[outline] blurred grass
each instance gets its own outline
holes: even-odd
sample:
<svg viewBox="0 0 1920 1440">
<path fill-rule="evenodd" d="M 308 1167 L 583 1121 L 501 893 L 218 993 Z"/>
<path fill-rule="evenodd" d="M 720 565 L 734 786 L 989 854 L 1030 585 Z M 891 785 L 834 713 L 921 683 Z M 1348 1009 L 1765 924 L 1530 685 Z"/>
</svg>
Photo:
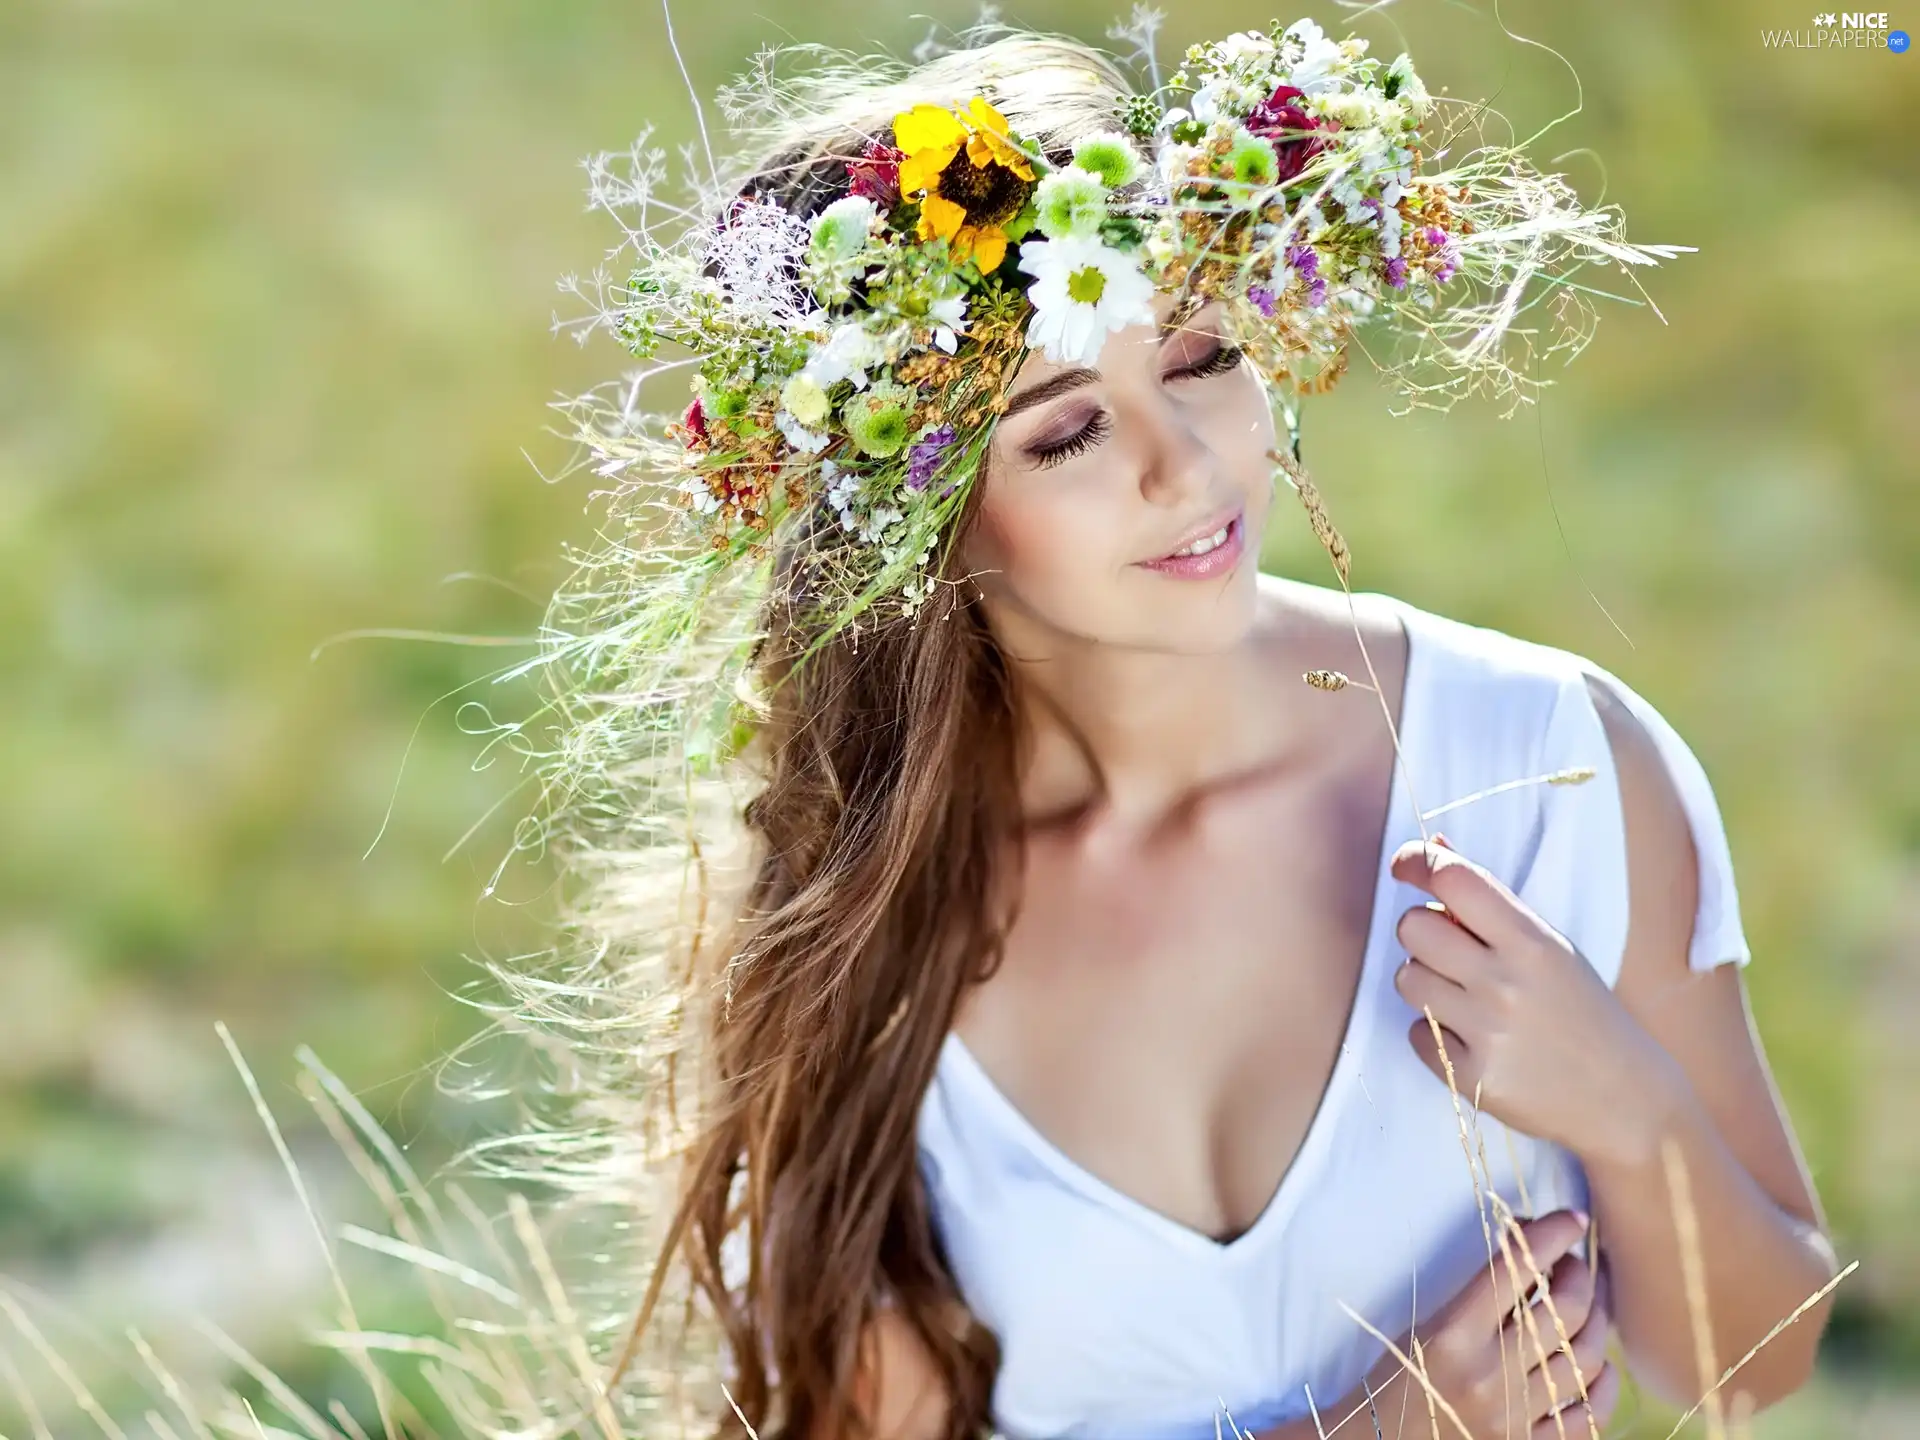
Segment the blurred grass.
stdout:
<svg viewBox="0 0 1920 1440">
<path fill-rule="evenodd" d="M 650 117 L 670 145 L 694 133 L 657 10 L 649 5 L 344 1 L 324 8 L 222 0 L 15 0 L 0 10 L 0 936 L 0 1266 L 106 1327 L 209 1312 L 277 1363 L 312 1366 L 292 1340 L 322 1299 L 310 1244 L 210 1026 L 225 1017 L 289 1121 L 293 1046 L 311 1042 L 428 1166 L 478 1121 L 436 1094 L 429 1067 L 473 1022 L 444 994 L 473 978 L 467 957 L 538 944 L 542 877 L 510 871 L 503 905 L 478 898 L 521 802 L 509 756 L 482 767 L 461 698 L 516 712 L 516 697 L 454 691 L 517 652 L 375 639 L 314 648 L 360 626 L 528 635 L 566 539 L 587 536 L 586 483 L 542 484 L 563 454 L 544 405 L 623 368 L 605 336 L 580 349 L 549 334 L 559 276 L 592 268 L 610 236 L 583 208 L 579 157 L 626 144 Z M 1480 405 L 1392 420 L 1363 366 L 1307 414 L 1304 453 L 1356 555 L 1356 584 L 1592 655 L 1652 698 L 1692 742 L 1715 778 L 1739 868 L 1755 1009 L 1836 1229 L 1862 1270 L 1843 1287 L 1820 1385 L 1762 1421 L 1763 1437 L 1893 1432 L 1920 1377 L 1920 1058 L 1910 1040 L 1920 1017 L 1920 474 L 1912 448 L 1920 402 L 1920 92 L 1909 56 L 1764 50 L 1759 26 L 1805 24 L 1785 1 L 1557 6 L 1503 3 L 1506 24 L 1570 57 L 1586 102 L 1537 152 L 1628 212 L 1630 238 L 1698 245 L 1645 280 L 1662 313 L 1610 305 L 1594 342 L 1540 404 L 1503 421 Z M 1411 2 L 1392 10 L 1431 87 L 1490 98 L 1525 133 L 1574 103 L 1574 78 L 1546 51 L 1502 39 L 1488 8 Z M 911 45 L 925 19 L 799 2 L 771 13 L 686 10 L 677 32 L 703 94 L 768 41 Z M 1281 511 L 1266 566 L 1330 584 L 1306 526 Z M 1183 6 L 1162 50 L 1268 18 L 1242 6 Z M 1098 38 L 1115 11 L 1064 2 L 1008 7 L 1007 17 Z M 333 1205 L 348 1208 L 320 1135 L 294 1130 Z M 467 827 L 504 799 L 496 822 L 443 863 Z M 1402 42 L 1378 19 L 1363 30 L 1389 56 Z M 303 1368 L 310 1394 L 340 1377 Z"/>
</svg>

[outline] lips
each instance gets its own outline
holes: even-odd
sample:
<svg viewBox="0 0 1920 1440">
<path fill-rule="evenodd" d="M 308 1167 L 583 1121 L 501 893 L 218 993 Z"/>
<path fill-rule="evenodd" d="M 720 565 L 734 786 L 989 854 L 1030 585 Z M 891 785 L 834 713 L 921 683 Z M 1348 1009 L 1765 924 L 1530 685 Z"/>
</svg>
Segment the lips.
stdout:
<svg viewBox="0 0 1920 1440">
<path fill-rule="evenodd" d="M 1166 551 L 1152 558 L 1148 563 L 1179 558 L 1176 552 L 1218 533 L 1222 529 L 1228 526 L 1243 513 L 1243 506 L 1236 505 L 1189 531 Z"/>
<path fill-rule="evenodd" d="M 1202 552 L 1167 556 L 1138 563 L 1141 570 L 1164 579 L 1187 581 L 1206 581 L 1225 576 L 1240 570 L 1246 550 L 1243 514 L 1237 511 L 1224 527 L 1225 540 Z"/>
</svg>

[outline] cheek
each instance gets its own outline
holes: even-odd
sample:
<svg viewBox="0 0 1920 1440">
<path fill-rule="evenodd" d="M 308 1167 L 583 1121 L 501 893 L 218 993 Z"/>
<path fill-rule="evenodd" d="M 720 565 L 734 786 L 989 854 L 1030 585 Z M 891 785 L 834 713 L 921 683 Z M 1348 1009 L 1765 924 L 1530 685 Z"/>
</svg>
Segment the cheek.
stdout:
<svg viewBox="0 0 1920 1440">
<path fill-rule="evenodd" d="M 1070 481 L 1049 487 L 1045 475 L 1022 475 L 1012 492 L 988 493 L 979 520 L 980 554 L 1002 571 L 1003 583 L 1033 600 L 1072 595 L 1103 576 L 1109 576 L 1125 560 L 1111 494 L 1100 495 L 1104 487 L 1073 486 Z"/>
<path fill-rule="evenodd" d="M 1250 375 L 1223 396 L 1210 422 L 1217 454 L 1249 499 L 1249 521 L 1257 514 L 1264 518 L 1275 488 L 1275 465 L 1266 452 L 1279 447 L 1277 419 L 1267 393 Z"/>
<path fill-rule="evenodd" d="M 1223 457 L 1237 469 L 1254 468 L 1264 474 L 1272 467 L 1264 452 L 1275 445 L 1276 423 L 1273 407 L 1259 381 L 1249 374 L 1236 377 L 1236 384 L 1224 386 L 1216 421 Z"/>
</svg>

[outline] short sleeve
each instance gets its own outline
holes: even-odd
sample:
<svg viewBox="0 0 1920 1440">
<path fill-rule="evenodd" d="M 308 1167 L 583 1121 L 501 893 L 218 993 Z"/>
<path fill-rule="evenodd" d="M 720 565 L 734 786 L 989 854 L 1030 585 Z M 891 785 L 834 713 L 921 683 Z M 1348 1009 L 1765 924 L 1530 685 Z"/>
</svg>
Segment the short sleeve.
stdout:
<svg viewBox="0 0 1920 1440">
<path fill-rule="evenodd" d="M 1571 940 L 1610 987 L 1616 982 L 1622 964 L 1630 911 L 1624 815 L 1617 771 L 1607 734 L 1588 688 L 1586 672 L 1609 682 L 1656 744 L 1689 821 L 1699 866 L 1698 901 L 1688 956 L 1689 968 L 1702 972 L 1723 963 L 1748 964 L 1751 955 L 1741 921 L 1731 850 L 1718 803 L 1704 767 L 1687 742 L 1652 704 L 1604 668 L 1571 655 L 1542 743 L 1540 766 L 1543 774 L 1590 768 L 1594 776 L 1581 783 L 1543 784 L 1538 846 L 1517 893 Z"/>
</svg>

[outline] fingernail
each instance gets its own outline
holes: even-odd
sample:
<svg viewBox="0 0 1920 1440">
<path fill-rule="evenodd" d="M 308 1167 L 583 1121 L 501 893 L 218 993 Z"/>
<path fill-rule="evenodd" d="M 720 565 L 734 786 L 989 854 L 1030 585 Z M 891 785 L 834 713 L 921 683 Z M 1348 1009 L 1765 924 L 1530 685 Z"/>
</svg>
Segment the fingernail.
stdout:
<svg viewBox="0 0 1920 1440">
<path fill-rule="evenodd" d="M 1589 1214 L 1585 1211 L 1576 1208 L 1573 1213 L 1583 1231 L 1589 1228 L 1591 1223 Z"/>
</svg>

